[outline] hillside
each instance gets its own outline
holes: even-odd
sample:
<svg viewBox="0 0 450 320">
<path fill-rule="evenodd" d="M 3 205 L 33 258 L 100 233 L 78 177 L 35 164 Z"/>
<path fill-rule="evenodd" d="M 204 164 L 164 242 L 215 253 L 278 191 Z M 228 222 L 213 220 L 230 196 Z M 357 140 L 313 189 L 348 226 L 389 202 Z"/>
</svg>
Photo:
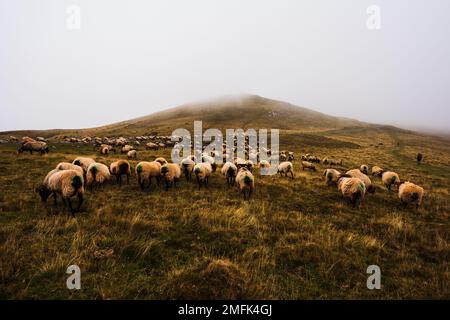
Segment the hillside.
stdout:
<svg viewBox="0 0 450 320">
<path fill-rule="evenodd" d="M 25 135 L 50 137 L 58 135 L 143 135 L 155 130 L 161 134 L 169 134 L 176 128 L 182 128 L 191 129 L 195 120 L 203 120 L 203 128 L 217 128 L 221 129 L 230 128 L 277 128 L 283 130 L 319 131 L 331 129 L 337 129 L 345 127 L 362 126 L 367 126 L 368 124 L 354 120 L 326 115 L 306 108 L 296 106 L 285 102 L 267 99 L 259 96 L 252 95 L 230 96 L 214 100 L 183 105 L 146 116 L 96 128 L 73 130 L 58 129 L 52 130 L 2 132 L 1 136 L 16 135 L 20 136 Z"/>
</svg>

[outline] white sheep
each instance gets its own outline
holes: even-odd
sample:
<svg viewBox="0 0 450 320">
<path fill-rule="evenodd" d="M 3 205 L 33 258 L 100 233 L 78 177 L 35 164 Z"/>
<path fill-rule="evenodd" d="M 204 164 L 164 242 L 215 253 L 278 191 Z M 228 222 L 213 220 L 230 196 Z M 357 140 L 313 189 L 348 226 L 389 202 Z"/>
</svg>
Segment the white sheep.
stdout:
<svg viewBox="0 0 450 320">
<path fill-rule="evenodd" d="M 75 212 L 79 212 L 83 201 L 84 187 L 83 177 L 77 170 L 60 170 L 54 169 L 46 176 L 43 183 L 36 189 L 39 194 L 42 202 L 46 204 L 48 197 L 53 194 L 56 204 L 56 194 L 61 195 L 64 203 L 68 202 L 72 216 L 75 216 Z M 71 198 L 78 195 L 78 206 L 76 210 L 73 209 L 71 199 Z"/>
<path fill-rule="evenodd" d="M 179 180 L 181 176 L 181 170 L 179 165 L 172 163 L 168 163 L 161 166 L 160 173 L 162 181 L 164 185 L 166 191 L 168 191 L 169 187 L 174 186 L 176 187 Z"/>
<path fill-rule="evenodd" d="M 316 167 L 315 166 L 315 165 L 310 162 L 306 161 L 302 161 L 302 169 L 304 172 L 305 168 L 310 170 L 313 171 L 317 171 Z"/>
<path fill-rule="evenodd" d="M 222 175 L 226 178 L 228 186 L 233 186 L 235 182 L 235 178 L 238 170 L 236 166 L 232 163 L 230 162 L 226 162 L 223 166 L 221 170 Z"/>
<path fill-rule="evenodd" d="M 202 184 L 202 182 L 206 188 L 208 186 L 209 178 L 211 175 L 213 171 L 212 165 L 208 162 L 202 162 L 204 163 L 199 163 L 195 165 L 194 169 L 194 173 L 196 177 L 197 182 L 200 190 Z"/>
<path fill-rule="evenodd" d="M 130 150 L 129 152 L 128 150 L 127 156 L 130 160 L 132 158 L 136 159 L 137 157 L 137 151 L 135 150 Z"/>
<path fill-rule="evenodd" d="M 278 165 L 278 174 L 279 172 L 280 176 L 284 176 L 283 175 L 287 177 L 288 174 L 290 174 L 292 179 L 294 179 L 294 170 L 293 165 L 291 162 L 285 161 L 287 162 L 283 162 Z"/>
<path fill-rule="evenodd" d="M 194 169 L 195 165 L 195 162 L 192 157 L 196 158 L 193 156 L 191 156 L 184 159 L 180 162 L 180 166 L 185 176 L 187 182 L 191 181 L 192 177 L 192 173 Z"/>
<path fill-rule="evenodd" d="M 377 166 L 373 166 L 371 171 L 373 176 L 377 176 L 381 177 L 384 170 L 381 167 Z"/>
<path fill-rule="evenodd" d="M 330 168 L 325 170 L 323 175 L 328 186 L 329 185 L 337 185 L 337 184 L 339 177 L 341 174 L 340 172 L 334 169 L 333 169 Z"/>
<path fill-rule="evenodd" d="M 158 162 L 161 164 L 161 166 L 167 164 L 168 162 L 165 158 L 161 157 L 159 157 L 157 158 L 153 161 Z"/>
<path fill-rule="evenodd" d="M 80 172 L 81 175 L 84 175 L 84 171 L 81 167 L 68 162 L 60 162 L 62 163 L 58 163 L 58 164 L 56 167 L 57 170 L 75 170 L 79 172 Z"/>
<path fill-rule="evenodd" d="M 397 173 L 390 171 L 387 171 L 383 172 L 381 177 L 382 179 L 382 181 L 388 190 L 390 191 L 393 184 L 394 185 L 399 186 L 401 183 L 399 175 Z"/>
<path fill-rule="evenodd" d="M 364 182 L 366 189 L 366 191 L 373 194 L 375 191 L 375 187 L 372 183 L 370 178 L 366 175 L 362 173 L 359 169 L 353 169 L 346 172 L 346 175 L 348 175 L 354 178 L 358 178 Z"/>
<path fill-rule="evenodd" d="M 101 185 L 105 183 L 110 179 L 111 175 L 108 167 L 105 165 L 101 163 L 92 163 L 88 168 L 86 175 L 86 185 L 90 187 L 92 192 L 94 185 L 94 184 Z"/>
<path fill-rule="evenodd" d="M 357 201 L 361 202 L 365 196 L 366 190 L 366 186 L 364 182 L 360 179 L 351 177 L 348 175 L 340 175 L 338 182 L 338 190 L 340 191 L 343 198 L 348 198 L 354 207 L 356 207 Z"/>
<path fill-rule="evenodd" d="M 122 176 L 126 174 L 127 180 L 127 184 L 129 184 L 129 177 L 131 173 L 131 168 L 130 163 L 126 160 L 120 160 L 113 162 L 110 166 L 110 170 L 111 174 L 115 176 L 118 183 L 121 187 L 122 181 Z"/>
<path fill-rule="evenodd" d="M 252 174 L 247 168 L 243 167 L 244 168 L 240 168 L 236 176 L 235 180 L 239 189 L 243 194 L 244 196 L 244 200 L 249 200 L 251 196 L 254 189 L 255 180 L 253 175 Z"/>
<path fill-rule="evenodd" d="M 399 186 L 399 198 L 401 202 L 404 206 L 405 209 L 409 203 L 414 204 L 415 204 L 417 210 L 420 205 L 421 205 L 424 194 L 424 190 L 423 188 L 408 181 L 403 183 Z"/>
<path fill-rule="evenodd" d="M 148 187 L 150 188 L 152 179 L 155 178 L 158 186 L 160 183 L 160 173 L 161 165 L 160 163 L 155 161 L 151 162 L 148 162 L 144 161 L 139 163 L 138 163 L 135 169 L 136 174 L 138 182 L 142 190 L 144 189 L 146 184 L 148 183 Z"/>
<path fill-rule="evenodd" d="M 86 157 L 78 157 L 71 163 L 73 164 L 82 167 L 84 171 L 84 173 L 86 173 L 88 168 L 91 164 L 96 162 L 94 159 Z"/>
<path fill-rule="evenodd" d="M 368 165 L 364 164 L 360 166 L 360 171 L 365 174 L 367 175 L 369 170 L 369 169 Z"/>
</svg>

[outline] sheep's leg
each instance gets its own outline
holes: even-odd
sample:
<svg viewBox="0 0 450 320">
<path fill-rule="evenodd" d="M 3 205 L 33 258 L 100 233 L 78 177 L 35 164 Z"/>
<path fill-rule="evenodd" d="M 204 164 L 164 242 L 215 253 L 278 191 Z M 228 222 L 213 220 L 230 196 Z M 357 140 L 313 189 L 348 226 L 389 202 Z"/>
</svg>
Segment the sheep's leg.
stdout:
<svg viewBox="0 0 450 320">
<path fill-rule="evenodd" d="M 68 200 L 68 203 L 69 207 L 72 217 L 75 217 L 75 214 L 73 208 L 72 203 L 70 198 L 66 199 Z"/>
<path fill-rule="evenodd" d="M 127 176 L 127 183 L 129 186 L 129 174 L 125 175 Z"/>
<path fill-rule="evenodd" d="M 293 180 L 294 179 L 294 175 L 293 171 L 290 171 L 292 179 Z"/>
<path fill-rule="evenodd" d="M 248 196 L 249 201 L 252 194 L 252 190 L 250 187 L 248 195 Z"/>
<path fill-rule="evenodd" d="M 78 203 L 77 212 L 80 212 L 81 206 L 83 202 L 83 194 L 79 193 L 78 194 Z"/>
</svg>

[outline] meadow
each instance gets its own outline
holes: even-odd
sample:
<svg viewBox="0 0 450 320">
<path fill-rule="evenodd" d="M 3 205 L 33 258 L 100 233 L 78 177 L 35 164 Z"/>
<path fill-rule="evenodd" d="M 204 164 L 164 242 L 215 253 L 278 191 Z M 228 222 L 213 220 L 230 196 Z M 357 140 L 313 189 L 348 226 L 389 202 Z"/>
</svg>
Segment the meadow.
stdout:
<svg viewBox="0 0 450 320">
<path fill-rule="evenodd" d="M 56 208 L 49 199 L 50 215 L 46 213 L 35 190 L 46 174 L 61 161 L 72 161 L 76 156 L 85 155 L 109 165 L 113 160 L 127 157 L 121 154 L 102 156 L 92 146 L 49 142 L 51 152 L 46 156 L 24 154 L 16 156 L 17 144 L 0 144 L 0 299 L 303 299 L 450 299 L 449 247 L 449 221 L 450 141 L 444 139 L 424 136 L 387 128 L 359 129 L 347 128 L 312 134 L 290 130 L 282 131 L 280 148 L 296 152 L 294 180 L 277 176 L 256 177 L 256 191 L 249 202 L 245 202 L 236 188 L 227 188 L 225 180 L 218 171 L 213 175 L 208 188 L 199 190 L 194 182 L 188 184 L 183 178 L 178 188 L 166 192 L 153 185 L 151 190 L 141 191 L 133 174 L 129 185 L 118 186 L 113 182 L 98 190 L 86 191 L 85 202 L 76 218 L 71 218 L 59 199 Z M 365 163 L 391 169 L 399 173 L 402 180 L 409 180 L 424 187 L 426 192 L 423 205 L 418 209 L 402 208 L 396 192 L 386 191 L 379 178 L 372 178 L 377 188 L 376 193 L 367 195 L 360 207 L 355 209 L 341 198 L 336 188 L 326 186 L 322 177 L 324 165 L 318 165 L 318 173 L 302 171 L 298 158 L 304 153 L 342 158 L 344 162 L 341 171 L 356 168 Z M 73 263 L 81 267 L 81 290 L 67 290 L 66 285 L 66 268 Z M 367 290 L 367 266 L 376 264 L 382 269 L 382 290 Z M 158 156 L 170 157 L 170 149 L 159 151 L 139 151 L 137 160 L 130 160 L 133 169 L 139 161 L 153 159 Z M 415 160 L 416 152 L 424 152 L 424 163 L 418 165 Z"/>
</svg>

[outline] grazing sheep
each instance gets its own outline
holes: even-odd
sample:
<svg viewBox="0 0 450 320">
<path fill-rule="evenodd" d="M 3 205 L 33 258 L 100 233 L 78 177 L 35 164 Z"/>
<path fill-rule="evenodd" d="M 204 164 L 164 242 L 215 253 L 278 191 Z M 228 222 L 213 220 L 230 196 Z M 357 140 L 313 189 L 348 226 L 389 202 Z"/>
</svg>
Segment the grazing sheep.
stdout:
<svg viewBox="0 0 450 320">
<path fill-rule="evenodd" d="M 102 147 L 100 150 L 100 154 L 103 155 L 107 155 L 109 152 L 109 148 L 107 147 Z"/>
<path fill-rule="evenodd" d="M 294 179 L 294 174 L 293 165 L 291 162 L 285 161 L 287 162 L 283 162 L 278 165 L 278 174 L 279 172 L 280 176 L 284 176 L 283 175 L 287 177 L 288 173 L 290 173 L 292 179 Z"/>
<path fill-rule="evenodd" d="M 136 150 L 135 149 L 133 146 L 129 145 L 126 145 L 122 147 L 121 152 L 122 154 L 127 153 L 132 150 Z"/>
<path fill-rule="evenodd" d="M 195 165 L 194 169 L 194 173 L 200 190 L 202 184 L 202 182 L 206 188 L 208 185 L 209 178 L 211 175 L 213 171 L 212 165 L 208 162 L 202 162 L 204 163 L 199 163 Z"/>
<path fill-rule="evenodd" d="M 151 162 L 148 162 L 144 161 L 139 163 L 138 164 L 135 170 L 138 182 L 142 190 L 145 188 L 145 184 L 148 183 L 148 186 L 150 189 L 152 178 L 156 179 L 157 186 L 160 182 L 160 173 L 161 165 L 160 163 L 155 161 Z"/>
<path fill-rule="evenodd" d="M 234 163 L 237 167 L 239 169 L 243 167 L 246 167 L 246 161 L 243 159 L 239 157 L 235 157 L 237 158 L 235 159 Z"/>
<path fill-rule="evenodd" d="M 422 162 L 423 158 L 423 157 L 422 153 L 418 153 L 416 157 L 417 163 L 420 164 Z"/>
<path fill-rule="evenodd" d="M 130 159 L 132 158 L 136 159 L 137 157 L 137 151 L 135 150 L 131 150 L 127 153 L 127 157 Z"/>
<path fill-rule="evenodd" d="M 310 170 L 313 171 L 317 171 L 316 167 L 315 166 L 315 165 L 310 162 L 306 161 L 302 161 L 302 169 L 304 172 L 305 168 Z"/>
<path fill-rule="evenodd" d="M 253 161 L 249 160 L 246 161 L 246 166 L 249 171 L 252 172 L 254 164 Z"/>
<path fill-rule="evenodd" d="M 373 176 L 377 176 L 381 177 L 384 170 L 378 166 L 373 166 L 371 171 Z"/>
<path fill-rule="evenodd" d="M 101 163 L 92 163 L 88 168 L 86 175 L 86 185 L 90 187 L 92 192 L 94 185 L 94 184 L 101 185 L 105 183 L 109 180 L 111 175 L 110 174 L 109 168 L 105 165 Z"/>
<path fill-rule="evenodd" d="M 116 180 L 121 187 L 122 181 L 122 175 L 126 175 L 127 179 L 127 184 L 129 184 L 129 177 L 131 173 L 131 168 L 130 163 L 126 160 L 119 160 L 112 163 L 111 163 L 110 167 L 110 171 L 112 175 L 116 176 Z"/>
<path fill-rule="evenodd" d="M 56 204 L 56 195 L 60 194 L 63 200 L 64 204 L 68 201 L 69 206 L 72 216 L 75 216 L 75 212 L 79 212 L 82 202 L 83 202 L 84 186 L 83 176 L 77 170 L 60 170 L 54 169 L 46 176 L 43 183 L 36 189 L 39 194 L 42 202 L 46 204 L 48 198 L 52 193 Z M 78 197 L 78 206 L 76 210 L 73 209 L 71 199 L 71 198 L 77 195 Z"/>
<path fill-rule="evenodd" d="M 161 157 L 156 158 L 154 161 L 160 163 L 161 165 L 162 166 L 168 163 L 168 162 L 165 158 Z"/>
<path fill-rule="evenodd" d="M 360 166 L 360 171 L 365 174 L 367 175 L 369 170 L 369 169 L 368 165 L 364 164 Z"/>
<path fill-rule="evenodd" d="M 157 144 L 150 142 L 146 144 L 145 148 L 148 150 L 158 150 L 159 148 L 159 146 Z"/>
<path fill-rule="evenodd" d="M 57 170 L 74 170 L 78 171 L 82 175 L 84 174 L 84 170 L 81 167 L 68 162 L 60 162 L 56 167 Z"/>
<path fill-rule="evenodd" d="M 96 162 L 94 159 L 86 157 L 78 157 L 71 163 L 73 164 L 82 167 L 85 173 L 86 173 L 88 168 L 91 164 Z"/>
<path fill-rule="evenodd" d="M 243 194 L 244 196 L 244 200 L 249 200 L 254 189 L 254 181 L 255 181 L 254 177 L 250 171 L 245 168 L 240 168 L 236 176 L 235 180 L 239 189 Z"/>
<path fill-rule="evenodd" d="M 401 202 L 404 206 L 405 209 L 409 203 L 414 204 L 415 204 L 417 210 L 420 205 L 421 205 L 424 193 L 424 189 L 421 187 L 410 182 L 403 182 L 399 187 L 399 197 L 401 201 Z"/>
<path fill-rule="evenodd" d="M 224 175 L 227 181 L 228 186 L 234 186 L 235 180 L 236 175 L 238 170 L 236 166 L 232 163 L 230 162 L 226 162 L 223 166 L 221 170 L 222 175 Z"/>
<path fill-rule="evenodd" d="M 366 185 L 362 180 L 358 178 L 354 178 L 348 175 L 344 174 L 339 176 L 338 183 L 338 190 L 340 191 L 343 198 L 348 198 L 352 204 L 355 209 L 358 200 L 361 204 L 366 192 Z"/>
<path fill-rule="evenodd" d="M 195 161 L 193 160 L 192 159 L 193 156 L 191 156 L 184 159 L 180 162 L 180 166 L 185 177 L 187 182 L 190 182 L 192 179 L 192 173 L 194 169 L 195 165 Z"/>
<path fill-rule="evenodd" d="M 375 187 L 372 183 L 369 177 L 361 172 L 359 169 L 354 169 L 346 172 L 346 175 L 348 175 L 354 178 L 358 178 L 364 182 L 366 189 L 366 191 L 373 194 L 375 191 Z"/>
<path fill-rule="evenodd" d="M 38 152 L 42 155 L 49 153 L 49 149 L 46 143 L 44 142 L 33 141 L 35 140 L 32 141 L 24 142 L 19 148 L 17 151 L 18 155 L 26 151 L 30 152 L 32 155 L 34 151 Z"/>
<path fill-rule="evenodd" d="M 397 173 L 389 171 L 387 171 L 382 173 L 382 181 L 388 190 L 390 191 L 393 184 L 394 185 L 399 186 L 401 182 L 400 181 L 399 175 Z"/>
<path fill-rule="evenodd" d="M 331 186 L 332 185 L 336 185 L 337 187 L 337 184 L 339 177 L 341 174 L 340 172 L 334 169 L 333 169 L 330 168 L 325 170 L 323 175 L 327 184 L 327 185 Z"/>
<path fill-rule="evenodd" d="M 287 155 L 283 153 L 279 155 L 279 160 L 282 161 L 287 161 Z"/>
<path fill-rule="evenodd" d="M 160 173 L 162 181 L 164 185 L 166 191 L 168 191 L 169 187 L 173 186 L 176 187 L 179 180 L 181 176 L 181 170 L 179 165 L 172 163 L 168 163 L 161 166 Z"/>
</svg>

